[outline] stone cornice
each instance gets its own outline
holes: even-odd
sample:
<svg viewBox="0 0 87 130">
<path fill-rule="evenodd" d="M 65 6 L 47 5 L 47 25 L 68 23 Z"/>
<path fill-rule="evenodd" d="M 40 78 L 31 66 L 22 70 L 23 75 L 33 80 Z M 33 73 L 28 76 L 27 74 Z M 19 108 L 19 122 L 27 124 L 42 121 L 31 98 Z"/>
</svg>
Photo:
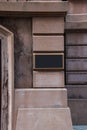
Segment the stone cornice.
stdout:
<svg viewBox="0 0 87 130">
<path fill-rule="evenodd" d="M 10 15 L 15 16 L 26 16 L 24 17 L 29 16 L 27 17 L 31 16 L 35 16 L 36 14 L 36 16 L 40 15 L 44 16 L 48 15 L 47 16 L 51 15 L 50 16 L 60 15 L 58 14 L 62 15 L 66 15 L 64 14 L 67 12 L 68 8 L 68 2 L 56 1 L 48 1 L 50 2 L 46 1 L 48 2 L 44 1 L 37 1 L 39 2 L 33 1 L 35 2 L 0 2 L 0 16 L 12 16 Z"/>
</svg>

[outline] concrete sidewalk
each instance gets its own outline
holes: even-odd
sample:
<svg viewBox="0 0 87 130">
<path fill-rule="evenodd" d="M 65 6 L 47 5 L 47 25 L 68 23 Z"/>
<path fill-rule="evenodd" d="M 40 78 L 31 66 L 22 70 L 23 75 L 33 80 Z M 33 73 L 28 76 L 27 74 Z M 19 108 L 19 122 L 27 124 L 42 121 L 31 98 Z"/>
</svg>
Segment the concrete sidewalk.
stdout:
<svg viewBox="0 0 87 130">
<path fill-rule="evenodd" d="M 73 126 L 74 130 L 87 130 L 87 125 L 75 125 L 77 126 Z"/>
</svg>

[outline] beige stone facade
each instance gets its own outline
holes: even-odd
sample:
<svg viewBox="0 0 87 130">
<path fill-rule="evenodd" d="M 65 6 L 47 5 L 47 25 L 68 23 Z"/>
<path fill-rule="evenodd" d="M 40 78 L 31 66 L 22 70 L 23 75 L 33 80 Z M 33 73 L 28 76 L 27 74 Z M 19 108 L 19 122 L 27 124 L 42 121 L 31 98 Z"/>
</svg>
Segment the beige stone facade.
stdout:
<svg viewBox="0 0 87 130">
<path fill-rule="evenodd" d="M 14 41 L 14 45 L 18 46 L 20 46 L 18 48 L 14 48 L 14 52 L 12 51 L 12 47 L 8 48 L 8 50 L 4 47 L 6 52 L 2 54 L 4 55 L 7 52 L 9 52 L 8 58 L 14 54 L 15 51 L 14 59 L 15 57 L 15 62 L 9 61 L 9 64 L 6 64 L 10 67 L 12 66 L 13 70 L 9 68 L 9 70 L 7 67 L 8 74 L 12 74 L 7 78 L 9 84 L 7 84 L 7 90 L 8 96 L 7 96 L 9 104 L 7 106 L 7 113 L 8 113 L 6 122 L 3 121 L 2 118 L 6 119 L 2 114 L 1 119 L 1 129 L 6 130 L 17 130 L 24 129 L 26 130 L 31 129 L 33 130 L 44 129 L 44 126 L 47 130 L 50 129 L 61 129 L 59 130 L 65 129 L 69 128 L 69 130 L 72 130 L 72 126 L 70 114 L 67 103 L 67 92 L 65 88 L 64 90 L 64 56 L 62 60 L 63 64 L 62 70 L 57 71 L 49 69 L 49 73 L 46 69 L 45 71 L 39 70 L 33 70 L 32 65 L 33 67 L 34 61 L 33 63 L 34 59 L 32 61 L 32 55 L 37 53 L 37 54 L 41 53 L 46 54 L 44 53 L 49 53 L 49 55 L 53 55 L 55 54 L 64 55 L 64 18 L 65 14 L 67 11 L 67 2 L 58 1 L 54 2 L 45 2 L 25 2 L 21 1 L 23 2 L 1 2 L 0 5 L 0 11 L 2 16 L 6 17 L 6 15 L 11 16 L 6 19 L 6 22 L 3 18 L 0 22 L 1 26 L 7 25 L 7 28 L 13 33 L 14 37 L 10 42 L 11 45 L 13 45 L 12 40 Z M 15 69 L 15 74 L 13 73 L 14 69 L 13 67 L 15 65 L 16 71 Z M 35 118 L 35 119 L 30 116 L 32 113 Z M 63 119 L 67 118 L 68 123 Z M 15 77 L 15 81 L 11 76 L 11 75 Z M 21 15 L 21 18 L 17 18 L 17 17 Z M 13 25 L 14 23 L 14 26 L 8 26 L 12 24 Z M 29 70 L 28 71 L 27 65 L 29 66 Z M 2 72 L 2 76 L 4 77 L 3 73 L 3 69 Z M 5 82 L 2 82 L 2 87 L 4 83 Z M 4 111 L 3 106 L 1 109 Z M 1 46 L 2 44 L 2 38 L 1 40 Z M 6 126 L 5 128 L 4 126 L 4 122 Z M 35 120 L 37 117 L 38 119 L 39 120 Z M 27 17 L 32 17 L 31 19 Z M 30 22 L 27 22 L 27 18 L 28 20 Z M 18 89 L 19 87 L 23 89 Z M 67 127 L 65 128 L 65 127 L 67 123 Z M 29 85 L 29 88 L 26 86 Z M 30 24 L 32 25 L 30 28 Z M 13 94 L 14 92 L 14 96 L 13 98 Z M 23 109 L 23 111 L 19 110 Z M 37 124 L 37 128 L 36 126 L 35 124 Z M 5 32 L 4 28 L 3 31 Z M 3 59 L 0 60 L 3 61 Z M 56 118 L 56 120 L 53 119 Z M 41 16 L 43 15 L 44 17 Z M 26 74 L 27 71 L 27 76 Z M 36 90 L 34 89 L 37 88 Z M 36 122 L 39 121 L 38 123 Z M 57 124 L 59 123 L 60 125 Z"/>
<path fill-rule="evenodd" d="M 2 106 L 0 109 L 2 110 L 1 115 L 1 130 L 43 130 L 45 126 L 45 130 L 72 130 L 72 123 L 70 110 L 68 106 L 67 91 L 68 89 L 69 104 L 72 114 L 73 124 L 86 124 L 86 115 L 87 111 L 85 110 L 87 94 L 86 95 L 87 74 L 86 70 L 87 70 L 86 62 L 87 52 L 87 33 L 86 35 L 87 27 L 87 14 L 86 16 L 87 11 L 86 7 L 87 1 L 85 0 L 81 1 L 73 0 L 66 1 L 58 0 L 54 1 L 50 0 L 45 1 L 35 0 L 30 1 L 26 0 L 0 0 L 0 49 L 2 57 L 1 58 L 1 74 L 1 94 L 1 102 Z M 62 62 L 63 67 L 60 69 L 41 69 L 35 68 L 35 54 L 50 55 L 63 55 Z M 82 106 L 79 112 L 78 112 L 80 105 Z"/>
</svg>

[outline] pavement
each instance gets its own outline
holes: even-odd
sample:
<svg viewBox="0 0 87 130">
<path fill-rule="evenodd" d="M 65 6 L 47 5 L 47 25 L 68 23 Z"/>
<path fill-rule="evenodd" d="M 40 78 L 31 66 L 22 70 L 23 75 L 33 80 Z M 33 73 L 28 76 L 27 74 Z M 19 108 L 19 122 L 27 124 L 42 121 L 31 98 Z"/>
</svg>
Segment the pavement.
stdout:
<svg viewBox="0 0 87 130">
<path fill-rule="evenodd" d="M 73 130 L 87 130 L 87 125 L 79 125 L 77 126 L 73 126 Z"/>
</svg>

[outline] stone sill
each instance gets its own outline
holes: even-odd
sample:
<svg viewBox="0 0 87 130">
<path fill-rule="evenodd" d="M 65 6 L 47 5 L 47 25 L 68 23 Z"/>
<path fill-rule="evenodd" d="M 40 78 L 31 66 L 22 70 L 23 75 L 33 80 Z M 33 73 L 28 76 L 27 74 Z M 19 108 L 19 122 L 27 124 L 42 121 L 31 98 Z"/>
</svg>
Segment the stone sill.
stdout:
<svg viewBox="0 0 87 130">
<path fill-rule="evenodd" d="M 23 15 L 30 17 L 29 16 L 37 15 L 35 16 L 40 15 L 42 16 L 43 15 L 47 16 L 45 15 L 49 16 L 47 15 L 53 16 L 61 14 L 61 15 L 65 15 L 66 11 L 67 13 L 68 7 L 68 2 L 60 1 L 48 1 L 50 2 L 46 1 L 48 2 L 44 1 L 40 1 L 36 2 L 37 1 L 30 2 L 31 1 L 27 2 L 0 2 L 0 16 L 7 16 L 16 15 L 16 16 L 20 14 L 20 16 L 24 16 Z"/>
</svg>

